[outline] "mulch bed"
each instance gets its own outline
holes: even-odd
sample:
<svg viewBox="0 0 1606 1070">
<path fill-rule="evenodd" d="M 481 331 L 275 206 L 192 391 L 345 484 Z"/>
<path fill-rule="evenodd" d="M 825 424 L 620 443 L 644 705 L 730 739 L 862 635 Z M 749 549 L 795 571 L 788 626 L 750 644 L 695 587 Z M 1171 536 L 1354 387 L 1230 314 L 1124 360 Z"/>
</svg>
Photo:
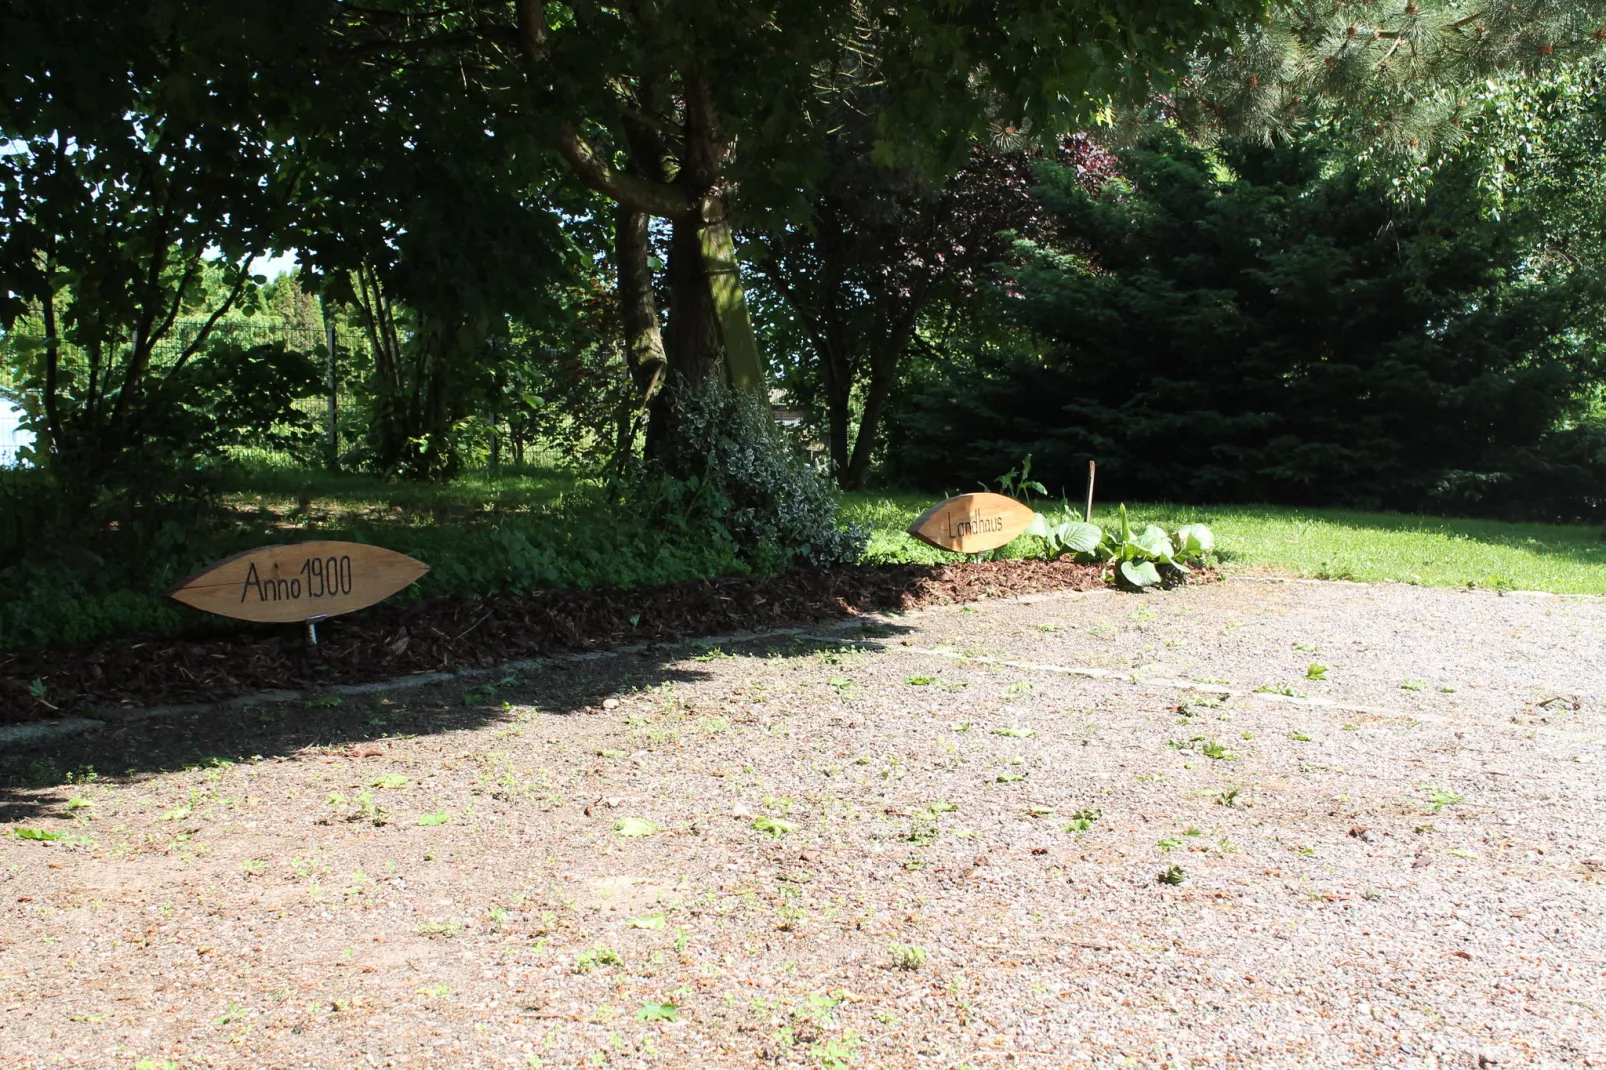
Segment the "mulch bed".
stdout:
<svg viewBox="0 0 1606 1070">
<path fill-rule="evenodd" d="M 0 654 L 0 724 L 112 709 L 211 701 L 262 691 L 380 680 L 413 673 L 480 668 L 544 655 L 764 629 L 880 611 L 1049 591 L 1093 589 L 1104 584 L 1100 567 L 1064 562 L 1013 560 L 933 566 L 900 565 L 792 573 L 771 579 L 733 577 L 630 590 L 562 590 L 476 600 L 434 599 L 376 607 L 319 624 L 320 645 L 310 647 L 300 626 L 265 627 L 260 638 L 160 640 Z"/>
</svg>

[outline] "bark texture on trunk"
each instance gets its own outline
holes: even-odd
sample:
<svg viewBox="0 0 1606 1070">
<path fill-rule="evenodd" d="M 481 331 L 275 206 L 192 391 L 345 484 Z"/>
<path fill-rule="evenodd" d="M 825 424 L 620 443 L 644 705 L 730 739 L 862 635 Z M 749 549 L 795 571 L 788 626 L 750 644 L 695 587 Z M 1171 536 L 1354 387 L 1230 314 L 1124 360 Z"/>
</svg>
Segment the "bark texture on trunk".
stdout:
<svg viewBox="0 0 1606 1070">
<path fill-rule="evenodd" d="M 648 404 L 660 388 L 668 366 L 659 319 L 653 294 L 647 213 L 620 204 L 616 212 L 616 239 L 617 283 L 626 358 L 637 393 L 638 407 Z"/>
</svg>

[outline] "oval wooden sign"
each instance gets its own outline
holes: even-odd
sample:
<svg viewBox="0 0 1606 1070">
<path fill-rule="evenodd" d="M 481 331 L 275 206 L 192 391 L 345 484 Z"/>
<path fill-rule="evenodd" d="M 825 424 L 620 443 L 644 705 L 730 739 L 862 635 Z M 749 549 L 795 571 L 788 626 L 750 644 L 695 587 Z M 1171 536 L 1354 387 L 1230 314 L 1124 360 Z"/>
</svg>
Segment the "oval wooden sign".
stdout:
<svg viewBox="0 0 1606 1070">
<path fill-rule="evenodd" d="M 295 622 L 347 613 L 372 605 L 410 585 L 430 570 L 428 566 L 403 554 L 376 546 L 338 541 L 315 541 L 253 549 L 220 561 L 171 590 L 168 596 L 201 610 L 238 619 L 261 622 Z"/>
<path fill-rule="evenodd" d="M 965 553 L 977 553 L 1001 547 L 1023 533 L 1032 522 L 1035 514 L 1032 509 L 1003 495 L 992 493 L 969 493 L 946 499 L 921 514 L 908 529 L 909 534 L 937 548 Z"/>
</svg>

